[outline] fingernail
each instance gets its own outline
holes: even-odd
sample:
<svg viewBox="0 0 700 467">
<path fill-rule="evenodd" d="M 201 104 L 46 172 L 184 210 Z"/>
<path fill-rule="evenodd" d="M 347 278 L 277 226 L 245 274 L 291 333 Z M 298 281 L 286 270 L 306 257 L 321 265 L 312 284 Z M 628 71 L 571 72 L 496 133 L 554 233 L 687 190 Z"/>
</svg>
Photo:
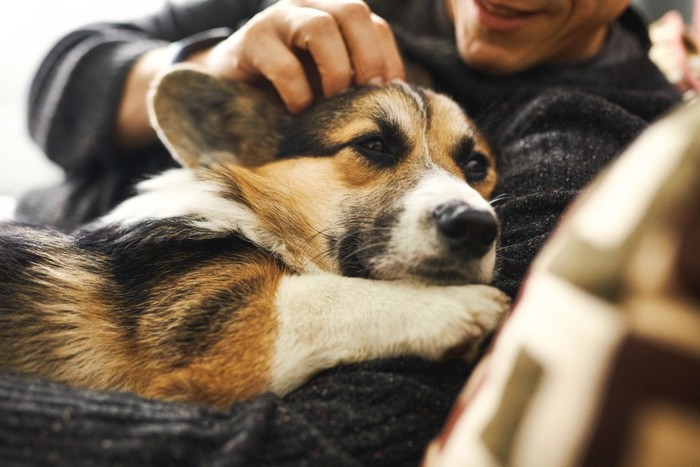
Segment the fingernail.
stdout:
<svg viewBox="0 0 700 467">
<path fill-rule="evenodd" d="M 380 76 L 376 76 L 367 80 L 367 84 L 371 86 L 380 86 L 384 84 L 384 79 Z"/>
</svg>

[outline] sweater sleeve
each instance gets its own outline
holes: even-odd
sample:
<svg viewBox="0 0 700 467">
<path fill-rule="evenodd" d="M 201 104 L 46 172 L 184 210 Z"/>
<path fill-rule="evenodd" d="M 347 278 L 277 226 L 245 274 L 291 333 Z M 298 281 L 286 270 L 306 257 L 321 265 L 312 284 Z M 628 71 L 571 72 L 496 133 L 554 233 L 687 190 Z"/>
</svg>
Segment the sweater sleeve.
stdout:
<svg viewBox="0 0 700 467">
<path fill-rule="evenodd" d="M 341 367 L 320 375 L 283 399 L 268 393 L 220 412 L 204 406 L 160 402 L 143 399 L 127 393 L 107 393 L 73 388 L 43 380 L 10 374 L 0 374 L 0 463 L 7 467 L 46 465 L 81 467 L 128 465 L 164 466 L 168 465 L 275 466 L 319 466 L 356 467 L 368 465 L 394 467 L 418 465 L 426 444 L 437 433 L 468 371 L 462 363 L 429 364 L 415 359 L 394 359 Z"/>
<path fill-rule="evenodd" d="M 100 164 L 108 167 L 129 161 L 129 154 L 117 154 L 113 136 L 117 111 L 128 72 L 136 59 L 144 53 L 199 32 L 221 26 L 236 27 L 259 10 L 265 3 L 258 0 L 201 0 L 185 2 L 179 1 L 168 2 L 160 12 L 148 17 L 124 23 L 104 23 L 85 26 L 66 35 L 48 53 L 38 68 L 30 88 L 28 122 L 30 134 L 49 158 L 68 172 L 79 171 L 88 165 Z"/>
</svg>

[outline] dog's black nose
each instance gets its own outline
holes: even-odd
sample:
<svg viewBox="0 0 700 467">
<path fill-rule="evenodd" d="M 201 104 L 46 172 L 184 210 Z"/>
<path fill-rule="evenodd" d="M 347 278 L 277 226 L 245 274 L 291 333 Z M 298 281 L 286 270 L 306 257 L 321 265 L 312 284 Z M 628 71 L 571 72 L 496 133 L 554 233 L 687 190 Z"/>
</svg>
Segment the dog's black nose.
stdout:
<svg viewBox="0 0 700 467">
<path fill-rule="evenodd" d="M 489 212 L 474 209 L 464 202 L 460 201 L 451 201 L 439 205 L 433 212 L 439 230 L 451 246 L 472 254 L 483 255 L 490 249 L 498 234 L 498 226 L 494 215 Z"/>
</svg>

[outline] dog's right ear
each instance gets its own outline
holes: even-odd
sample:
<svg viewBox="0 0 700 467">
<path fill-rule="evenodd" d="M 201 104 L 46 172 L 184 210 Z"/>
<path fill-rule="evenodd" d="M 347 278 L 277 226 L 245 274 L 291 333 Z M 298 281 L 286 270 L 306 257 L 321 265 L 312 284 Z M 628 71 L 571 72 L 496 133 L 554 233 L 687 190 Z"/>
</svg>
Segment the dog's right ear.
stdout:
<svg viewBox="0 0 700 467">
<path fill-rule="evenodd" d="M 206 163 L 235 162 L 245 165 L 256 165 L 266 162 L 275 155 L 279 139 L 277 131 L 280 120 L 288 116 L 281 101 L 276 95 L 264 92 L 246 83 L 220 80 L 193 67 L 179 65 L 166 72 L 152 86 L 149 96 L 149 114 L 152 124 L 162 141 L 181 165 L 192 168 Z"/>
</svg>

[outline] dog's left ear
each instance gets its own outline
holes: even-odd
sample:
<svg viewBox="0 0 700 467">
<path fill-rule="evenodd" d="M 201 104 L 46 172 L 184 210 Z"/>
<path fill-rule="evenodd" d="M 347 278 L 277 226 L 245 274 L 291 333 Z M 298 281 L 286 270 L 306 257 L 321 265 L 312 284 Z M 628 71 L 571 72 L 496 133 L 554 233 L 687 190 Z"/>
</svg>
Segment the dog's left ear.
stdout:
<svg viewBox="0 0 700 467">
<path fill-rule="evenodd" d="M 152 125 L 174 158 L 183 166 L 193 168 L 202 164 L 221 162 L 235 162 L 245 165 L 256 165 L 266 162 L 274 156 L 279 140 L 277 130 L 280 120 L 287 117 L 283 104 L 278 97 L 245 83 L 221 80 L 190 66 L 178 66 L 163 74 L 152 86 L 149 96 L 149 113 Z"/>
</svg>

